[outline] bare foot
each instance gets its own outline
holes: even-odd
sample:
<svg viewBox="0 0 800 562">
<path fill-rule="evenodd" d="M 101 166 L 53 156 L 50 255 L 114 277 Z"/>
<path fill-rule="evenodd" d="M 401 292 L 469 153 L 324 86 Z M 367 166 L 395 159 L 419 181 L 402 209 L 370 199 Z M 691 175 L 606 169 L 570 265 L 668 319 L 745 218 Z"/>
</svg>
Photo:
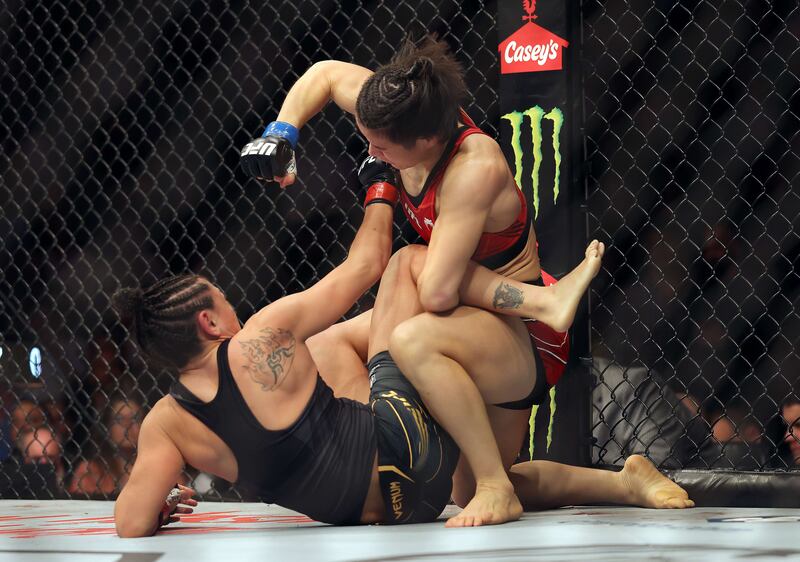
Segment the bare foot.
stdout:
<svg viewBox="0 0 800 562">
<path fill-rule="evenodd" d="M 625 486 L 629 491 L 632 504 L 650 508 L 663 509 L 674 509 L 689 508 L 694 506 L 694 502 L 688 498 L 687 492 L 671 480 L 659 472 L 649 460 L 640 455 L 632 455 L 626 459 L 623 470 L 618 473 Z"/>
<path fill-rule="evenodd" d="M 489 484 L 478 484 L 475 494 L 472 499 L 459 514 L 449 519 L 445 527 L 467 527 L 499 524 L 519 519 L 523 511 L 522 506 L 510 483 L 496 486 Z"/>
<path fill-rule="evenodd" d="M 532 300 L 538 308 L 530 315 L 559 332 L 567 332 L 573 321 L 580 301 L 592 280 L 599 272 L 605 250 L 605 244 L 594 239 L 586 248 L 585 259 L 575 268 L 555 284 L 548 287 L 549 298 Z"/>
</svg>

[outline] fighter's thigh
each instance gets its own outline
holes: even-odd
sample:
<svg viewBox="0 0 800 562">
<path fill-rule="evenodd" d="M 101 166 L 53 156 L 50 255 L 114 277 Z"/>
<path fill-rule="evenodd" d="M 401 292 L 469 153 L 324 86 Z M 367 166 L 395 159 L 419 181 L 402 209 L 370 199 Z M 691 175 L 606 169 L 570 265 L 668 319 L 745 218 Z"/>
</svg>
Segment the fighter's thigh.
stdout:
<svg viewBox="0 0 800 562">
<path fill-rule="evenodd" d="M 393 355 L 404 353 L 408 362 L 422 365 L 431 356 L 444 355 L 462 366 L 472 378 L 487 403 L 498 403 L 522 399 L 530 393 L 536 380 L 536 368 L 528 333 L 521 321 L 515 318 L 498 316 L 487 311 L 471 307 L 462 306 L 446 313 L 425 313 L 414 317 L 400 324 L 393 332 L 390 347 Z"/>
<path fill-rule="evenodd" d="M 307 346 L 323 380 L 331 387 L 337 397 L 344 397 L 367 403 L 369 395 L 368 373 L 365 366 L 372 310 L 369 310 L 352 319 L 338 323 L 306 340 Z"/>
<path fill-rule="evenodd" d="M 517 460 L 529 422 L 530 409 L 520 410 L 510 410 L 487 404 L 487 411 L 494 435 L 497 441 L 504 467 L 508 470 Z M 459 462 L 453 477 L 453 500 L 462 507 L 474 496 L 475 482 L 467 461 L 462 457 Z"/>
</svg>

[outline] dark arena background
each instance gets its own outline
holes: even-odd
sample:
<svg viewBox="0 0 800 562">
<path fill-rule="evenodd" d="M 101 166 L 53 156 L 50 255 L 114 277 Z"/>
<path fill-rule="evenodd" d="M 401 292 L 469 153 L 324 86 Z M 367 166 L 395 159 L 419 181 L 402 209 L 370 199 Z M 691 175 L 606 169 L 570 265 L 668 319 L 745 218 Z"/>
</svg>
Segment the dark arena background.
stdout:
<svg viewBox="0 0 800 562">
<path fill-rule="evenodd" d="M 314 62 L 334 58 L 373 68 L 388 61 L 405 38 L 434 33 L 447 42 L 462 65 L 471 96 L 463 109 L 502 146 L 535 218 L 543 267 L 558 278 L 577 264 L 589 239 L 598 238 L 608 246 L 603 265 L 573 326 L 569 372 L 531 417 L 531 432 L 519 455 L 614 469 L 639 452 L 698 495 L 701 508 L 791 508 L 777 516 L 798 535 L 800 444 L 800 223 L 800 9 L 794 1 L 567 2 L 333 1 L 6 0 L 0 7 L 0 500 L 0 549 L 19 561 L 28 547 L 10 538 L 46 536 L 32 523 L 23 529 L 2 524 L 26 511 L 19 506 L 100 505 L 84 512 L 106 525 L 83 534 L 112 534 L 111 503 L 93 504 L 62 500 L 114 500 L 131 471 L 141 419 L 168 388 L 174 374 L 150 369 L 116 317 L 109 299 L 117 289 L 184 272 L 202 273 L 223 288 L 242 320 L 284 294 L 307 288 L 343 260 L 364 211 L 355 169 L 368 150 L 352 119 L 332 104 L 302 128 L 298 150 L 299 182 L 284 190 L 254 181 L 239 169 L 239 150 L 276 117 L 288 89 Z M 503 58 L 516 33 L 537 33 L 561 42 L 559 69 L 517 68 Z M 428 556 L 521 560 L 536 548 L 498 537 L 492 555 L 467 541 L 464 551 L 355 555 L 332 559 L 424 560 Z M 226 482 L 187 468 L 184 482 L 229 511 L 248 498 Z M 625 548 L 579 552 L 554 543 L 541 550 L 542 559 L 626 559 Z M 243 523 L 258 520 L 270 529 L 311 524 L 292 512 L 259 519 L 257 508 L 241 503 Z M 698 551 L 667 532 L 660 548 L 665 560 Z M 419 240 L 401 212 L 396 212 L 396 249 Z M 763 556 L 763 552 L 731 543 L 715 560 Z M 747 519 L 748 511 L 703 513 L 702 524 L 719 519 Z M 346 317 L 372 307 L 374 288 Z M 680 516 L 662 524 L 680 535 Z M 603 517 L 602 509 L 581 512 L 592 520 Z M 543 526 L 548 513 L 525 517 Z M 197 519 L 196 530 L 217 519 Z"/>
</svg>

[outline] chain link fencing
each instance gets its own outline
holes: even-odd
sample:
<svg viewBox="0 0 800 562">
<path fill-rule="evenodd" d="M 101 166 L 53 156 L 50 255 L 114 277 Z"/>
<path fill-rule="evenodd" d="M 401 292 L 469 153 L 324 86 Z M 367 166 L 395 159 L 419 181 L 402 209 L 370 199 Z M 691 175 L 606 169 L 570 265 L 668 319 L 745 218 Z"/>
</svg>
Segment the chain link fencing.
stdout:
<svg viewBox="0 0 800 562">
<path fill-rule="evenodd" d="M 466 110 L 483 129 L 498 137 L 496 3 L 323 1 L 269 3 L 147 0 L 138 3 L 55 0 L 51 2 L 9 1 L 0 6 L 0 141 L 0 239 L 0 401 L 0 489 L 4 498 L 114 498 L 130 472 L 141 417 L 169 387 L 170 374 L 149 368 L 117 322 L 108 300 L 115 290 L 188 270 L 207 275 L 223 288 L 242 319 L 276 298 L 312 284 L 343 259 L 362 213 L 354 168 L 367 149 L 350 118 L 331 106 L 302 129 L 298 159 L 300 183 L 285 191 L 248 181 L 238 169 L 238 150 L 275 117 L 289 87 L 312 63 L 332 57 L 370 67 L 387 61 L 406 36 L 436 31 L 462 60 L 472 95 Z M 592 293 L 593 338 L 597 360 L 596 463 L 611 464 L 640 449 L 663 466 L 720 465 L 724 447 L 743 441 L 754 459 L 758 443 L 777 449 L 786 441 L 766 430 L 797 380 L 797 197 L 790 188 L 797 180 L 797 75 L 797 8 L 784 4 L 686 3 L 630 8 L 624 3 L 583 2 L 582 11 L 590 231 L 610 244 L 604 269 Z M 672 421 L 693 398 L 701 410 L 680 421 L 681 442 L 671 443 L 660 425 L 647 437 L 627 411 L 656 409 L 642 394 L 644 388 Z M 756 420 L 760 442 L 735 438 L 724 443 L 712 436 L 713 415 L 733 420 L 734 397 L 746 416 L 733 424 L 743 434 L 745 421 Z M 208 499 L 240 499 L 236 489 L 202 474 L 184 475 Z M 397 246 L 417 240 L 403 220 L 397 223 Z M 720 458 L 698 457 L 703 445 L 717 442 Z M 645 383 L 628 375 L 636 363 L 645 364 Z M 669 443 L 666 461 L 651 450 L 655 441 Z M 367 295 L 349 315 L 371 307 L 373 296 Z M 706 437 L 688 429 L 707 423 Z M 771 452 L 760 467 L 786 455 Z"/>
<path fill-rule="evenodd" d="M 187 271 L 206 274 L 224 289 L 242 319 L 282 295 L 307 287 L 342 261 L 362 215 L 362 198 L 355 176 L 356 165 L 366 154 L 366 145 L 349 116 L 332 106 L 302 130 L 298 159 L 300 182 L 286 191 L 257 184 L 238 170 L 239 149 L 275 118 L 290 85 L 317 60 L 340 59 L 373 68 L 389 59 L 406 37 L 434 32 L 447 41 L 464 65 L 472 96 L 466 110 L 489 132 L 496 135 L 497 118 L 494 4 L 453 2 L 279 1 L 270 3 L 149 0 L 140 3 L 63 0 L 32 2 L 12 0 L 0 6 L 2 177 L 0 227 L 0 305 L 2 421 L 2 497 L 113 498 L 119 491 L 133 462 L 140 418 L 168 388 L 170 375 L 150 369 L 128 341 L 109 304 L 116 289 Z M 241 497 L 235 489 L 194 473 L 185 475 L 208 499 Z M 398 247 L 416 239 L 413 231 L 398 223 Z M 32 348 L 40 350 L 39 368 L 30 368 Z M 370 308 L 373 296 L 367 296 L 351 313 Z"/>
<path fill-rule="evenodd" d="M 631 452 L 645 453 L 663 468 L 709 468 L 750 470 L 785 470 L 800 464 L 800 424 L 795 435 L 790 427 L 800 415 L 798 272 L 800 196 L 798 192 L 799 155 L 800 13 L 796 3 L 756 1 L 657 2 L 633 6 L 627 2 L 582 2 L 585 132 L 590 233 L 609 244 L 602 273 L 592 291 L 592 330 L 595 382 L 593 460 L 599 464 L 619 464 Z"/>
</svg>

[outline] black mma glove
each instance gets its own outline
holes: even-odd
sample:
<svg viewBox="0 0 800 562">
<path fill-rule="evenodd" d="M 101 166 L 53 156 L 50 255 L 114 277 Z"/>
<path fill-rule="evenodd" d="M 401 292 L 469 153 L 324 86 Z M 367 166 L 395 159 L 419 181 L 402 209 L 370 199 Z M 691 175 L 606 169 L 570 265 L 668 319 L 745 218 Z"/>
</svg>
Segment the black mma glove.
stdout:
<svg viewBox="0 0 800 562">
<path fill-rule="evenodd" d="M 243 148 L 240 154 L 240 164 L 243 170 L 251 177 L 272 181 L 274 177 L 281 177 L 291 174 L 296 174 L 295 148 L 299 137 L 299 130 L 289 123 L 281 122 L 271 122 L 266 128 L 261 138 L 254 139 Z"/>
<path fill-rule="evenodd" d="M 359 165 L 358 176 L 359 182 L 366 188 L 365 207 L 373 203 L 385 203 L 394 207 L 399 199 L 399 192 L 397 186 L 399 182 L 399 175 L 397 170 L 384 162 L 374 157 L 369 156 Z"/>
</svg>

